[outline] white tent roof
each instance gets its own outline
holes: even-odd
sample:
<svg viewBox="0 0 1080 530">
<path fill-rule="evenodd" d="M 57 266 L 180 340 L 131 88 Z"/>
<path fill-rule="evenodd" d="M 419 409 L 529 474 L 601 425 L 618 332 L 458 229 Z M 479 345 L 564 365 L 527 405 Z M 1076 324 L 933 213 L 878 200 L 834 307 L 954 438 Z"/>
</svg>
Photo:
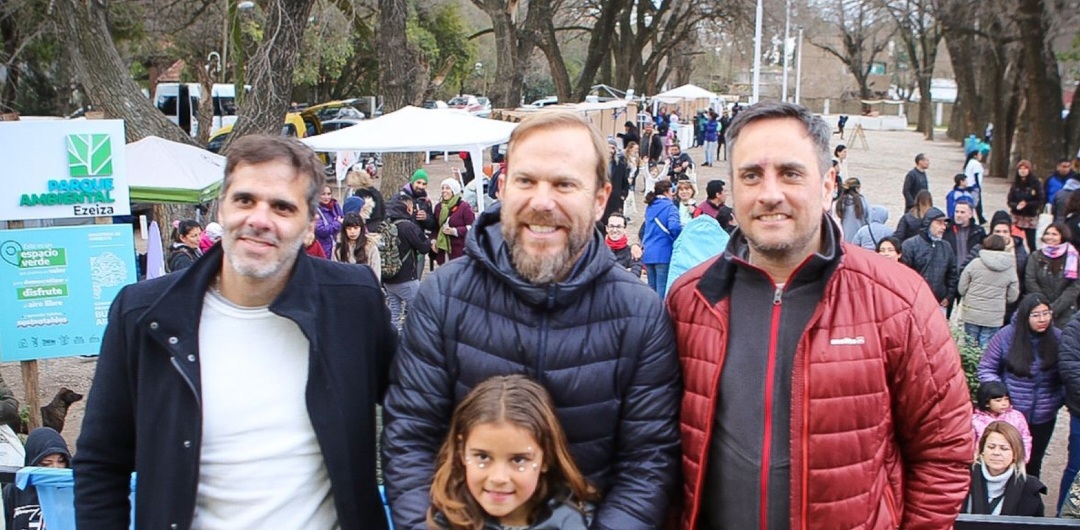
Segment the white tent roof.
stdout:
<svg viewBox="0 0 1080 530">
<path fill-rule="evenodd" d="M 507 141 L 516 124 L 507 122 L 476 117 L 460 111 L 447 109 L 426 109 L 409 106 L 371 120 L 366 120 L 348 128 L 300 140 L 315 150 L 322 152 L 356 150 L 371 152 L 459 151 L 503 143 Z"/>
<path fill-rule="evenodd" d="M 706 98 L 713 99 L 721 97 L 717 94 L 692 84 L 687 84 L 676 88 L 653 96 L 653 99 L 658 99 L 662 101 L 671 103 L 686 99 L 699 99 Z"/>
<path fill-rule="evenodd" d="M 126 145 L 126 151 L 131 201 L 197 203 L 212 199 L 221 183 L 224 174 L 225 158 L 195 146 L 171 141 L 154 136 L 150 136 Z"/>
</svg>

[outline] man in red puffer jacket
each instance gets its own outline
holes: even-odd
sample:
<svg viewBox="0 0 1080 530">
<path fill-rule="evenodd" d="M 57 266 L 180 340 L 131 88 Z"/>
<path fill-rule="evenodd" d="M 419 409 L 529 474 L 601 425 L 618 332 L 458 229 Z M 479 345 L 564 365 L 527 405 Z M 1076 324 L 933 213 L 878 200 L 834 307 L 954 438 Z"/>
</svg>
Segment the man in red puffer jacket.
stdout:
<svg viewBox="0 0 1080 530">
<path fill-rule="evenodd" d="M 950 529 L 967 492 L 973 449 L 970 433 L 971 404 L 956 348 L 940 308 L 925 282 L 913 271 L 843 242 L 838 226 L 826 214 L 835 181 L 829 161 L 830 128 L 801 106 L 767 101 L 744 110 L 731 124 L 732 193 L 738 226 L 725 252 L 679 278 L 668 297 L 685 384 L 681 414 L 684 483 L 683 530 L 752 529 Z"/>
</svg>

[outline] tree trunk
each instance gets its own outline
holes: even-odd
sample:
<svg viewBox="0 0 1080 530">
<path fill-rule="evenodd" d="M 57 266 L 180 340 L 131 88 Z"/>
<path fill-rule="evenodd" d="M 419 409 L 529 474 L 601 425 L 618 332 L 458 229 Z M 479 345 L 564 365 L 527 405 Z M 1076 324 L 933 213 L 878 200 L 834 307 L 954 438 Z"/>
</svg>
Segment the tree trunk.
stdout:
<svg viewBox="0 0 1080 530">
<path fill-rule="evenodd" d="M 1036 168 L 1050 168 L 1055 166 L 1058 159 L 1064 155 L 1063 128 L 1061 116 L 1061 97 L 1060 78 L 1057 68 L 1057 62 L 1045 38 L 1049 30 L 1049 24 L 1044 15 L 1043 6 L 1041 0 L 1016 0 L 1015 19 L 1019 27 L 1022 47 L 1024 69 L 1023 80 L 1031 124 L 1032 162 Z"/>
<path fill-rule="evenodd" d="M 479 7 L 484 10 L 491 20 L 495 43 L 496 61 L 496 73 L 491 92 L 490 98 L 494 107 L 513 108 L 519 105 L 523 80 L 524 63 L 519 65 L 517 61 L 516 38 L 516 29 L 510 15 L 503 4 L 502 0 L 486 0 L 482 2 L 473 2 Z"/>
<path fill-rule="evenodd" d="M 536 15 L 530 14 L 530 23 L 535 15 L 539 26 L 537 33 L 538 37 L 538 45 L 547 60 L 558 98 L 562 102 L 583 100 L 583 96 L 579 97 L 573 91 L 567 68 L 560 49 L 554 26 L 554 17 L 551 9 L 550 0 L 533 0 L 530 4 L 530 11 L 534 9 Z"/>
<path fill-rule="evenodd" d="M 589 37 L 589 42 L 583 67 L 573 92 L 574 99 L 578 101 L 584 100 L 594 82 L 597 73 L 601 66 L 611 54 L 616 26 L 619 21 L 619 16 L 627 5 L 627 0 L 609 0 L 602 3 L 600 15 L 594 24 Z M 625 89 L 625 85 L 618 88 Z"/>
<path fill-rule="evenodd" d="M 408 42 L 406 28 L 408 9 L 407 0 L 379 0 L 379 21 L 376 33 L 377 38 L 380 79 L 380 91 L 384 98 L 384 112 L 388 113 L 410 105 L 417 105 L 427 77 L 427 70 L 418 66 L 417 54 Z M 417 153 L 389 153 L 384 157 L 380 190 L 385 197 L 390 197 L 407 182 L 412 173 L 418 166 L 419 159 Z"/>
<path fill-rule="evenodd" d="M 292 94 L 294 68 L 299 55 L 309 16 L 314 0 L 269 0 L 264 7 L 267 15 L 261 43 L 253 56 L 245 61 L 248 65 L 248 71 L 242 73 L 238 67 L 237 80 L 244 79 L 252 86 L 252 90 L 239 104 L 237 119 L 233 133 L 229 135 L 229 142 L 249 134 L 279 134 Z M 238 49 L 235 54 L 238 62 L 243 52 Z M 243 91 L 242 86 L 237 89 L 238 98 Z"/>
<path fill-rule="evenodd" d="M 202 96 L 197 113 L 197 132 L 196 142 L 203 146 L 207 145 L 211 133 L 214 108 L 212 94 L 213 81 L 207 69 L 202 67 L 200 63 L 200 57 L 189 57 L 186 61 L 188 65 L 192 65 L 192 69 L 196 74 L 197 79 L 200 85 Z"/>
<path fill-rule="evenodd" d="M 152 135 L 179 142 L 192 144 L 193 140 L 155 108 L 149 99 L 142 95 L 118 53 L 108 29 L 106 4 L 102 1 L 56 0 L 55 16 L 59 22 L 62 34 L 66 35 L 64 47 L 68 50 L 76 75 L 88 94 L 92 94 L 95 102 L 108 118 L 125 120 L 125 135 L 129 143 Z"/>
<path fill-rule="evenodd" d="M 1014 161 L 1018 161 L 1014 153 L 1013 144 L 1019 112 L 1021 92 L 1021 68 L 1019 62 L 1019 51 L 1017 46 L 1001 46 L 1000 59 L 1004 65 L 999 72 L 999 83 L 990 102 L 990 113 L 992 121 L 995 124 L 992 155 L 988 165 L 988 176 L 997 176 L 1009 179 L 1013 173 Z"/>
<path fill-rule="evenodd" d="M 922 132 L 926 140 L 934 140 L 933 103 L 931 99 L 931 77 L 930 73 L 926 73 L 919 76 L 919 83 L 920 97 L 918 109 L 918 114 L 917 131 Z"/>
</svg>

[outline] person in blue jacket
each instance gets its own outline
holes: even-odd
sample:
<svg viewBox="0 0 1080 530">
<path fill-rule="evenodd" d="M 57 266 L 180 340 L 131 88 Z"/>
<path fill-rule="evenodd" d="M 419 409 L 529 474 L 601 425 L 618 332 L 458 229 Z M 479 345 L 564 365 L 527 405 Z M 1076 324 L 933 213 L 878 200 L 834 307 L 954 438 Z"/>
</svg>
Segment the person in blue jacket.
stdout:
<svg viewBox="0 0 1080 530">
<path fill-rule="evenodd" d="M 678 208 L 673 202 L 674 194 L 671 183 L 666 180 L 655 183 L 654 190 L 646 195 L 645 200 L 647 206 L 643 226 L 642 243 L 644 250 L 641 262 L 645 264 L 649 286 L 655 290 L 662 300 L 666 294 L 667 280 L 674 242 L 682 229 Z"/>
<path fill-rule="evenodd" d="M 702 215 L 693 219 L 684 226 L 680 234 L 673 244 L 672 256 L 670 261 L 665 292 L 669 291 L 679 276 L 698 265 L 723 252 L 727 245 L 730 237 L 715 218 L 707 215 Z"/>
</svg>

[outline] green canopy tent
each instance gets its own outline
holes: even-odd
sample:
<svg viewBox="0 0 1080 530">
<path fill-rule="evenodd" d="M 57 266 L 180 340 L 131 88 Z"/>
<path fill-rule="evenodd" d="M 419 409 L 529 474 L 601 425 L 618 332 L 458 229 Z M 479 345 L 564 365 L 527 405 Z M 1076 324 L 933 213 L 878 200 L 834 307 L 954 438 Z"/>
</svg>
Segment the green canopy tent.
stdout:
<svg viewBox="0 0 1080 530">
<path fill-rule="evenodd" d="M 225 158 L 195 146 L 174 142 L 154 136 L 150 136 L 126 145 L 130 198 L 132 202 L 197 204 L 208 203 L 216 198 L 224 174 Z"/>
</svg>

